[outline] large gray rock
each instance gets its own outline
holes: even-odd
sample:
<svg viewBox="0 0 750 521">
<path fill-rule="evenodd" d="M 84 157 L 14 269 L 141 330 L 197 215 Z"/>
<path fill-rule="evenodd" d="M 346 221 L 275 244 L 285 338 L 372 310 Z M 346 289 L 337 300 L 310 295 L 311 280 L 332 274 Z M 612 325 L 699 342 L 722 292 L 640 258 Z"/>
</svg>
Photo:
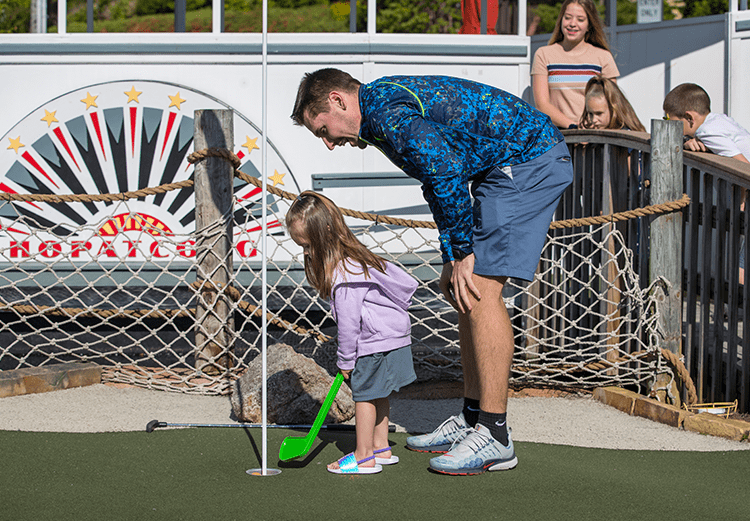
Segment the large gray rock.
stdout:
<svg viewBox="0 0 750 521">
<path fill-rule="evenodd" d="M 267 418 L 269 423 L 282 424 L 312 424 L 333 382 L 333 378 L 311 359 L 294 351 L 290 346 L 283 344 L 276 344 L 268 347 L 267 356 L 268 393 L 267 408 Z M 250 363 L 246 372 L 233 383 L 231 402 L 234 414 L 239 421 L 257 423 L 262 421 L 262 361 L 259 355 Z M 354 416 L 354 403 L 348 385 L 342 385 L 326 419 L 326 423 L 341 423 Z"/>
</svg>

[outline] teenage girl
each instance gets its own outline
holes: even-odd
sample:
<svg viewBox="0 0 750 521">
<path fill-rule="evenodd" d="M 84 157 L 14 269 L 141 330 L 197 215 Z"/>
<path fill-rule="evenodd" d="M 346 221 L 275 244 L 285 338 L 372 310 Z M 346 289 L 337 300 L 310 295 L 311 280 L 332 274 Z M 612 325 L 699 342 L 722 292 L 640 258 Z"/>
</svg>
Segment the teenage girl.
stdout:
<svg viewBox="0 0 750 521">
<path fill-rule="evenodd" d="M 645 128 L 640 121 L 630 103 L 614 81 L 601 76 L 597 76 L 590 79 L 586 85 L 585 94 L 585 109 L 579 123 L 580 128 L 599 129 L 620 129 L 646 132 Z"/>
<path fill-rule="evenodd" d="M 303 248 L 305 271 L 308 281 L 322 297 L 330 301 L 332 313 L 338 325 L 338 367 L 345 378 L 350 380 L 355 407 L 356 435 L 356 450 L 326 467 L 330 472 L 368 474 L 380 472 L 383 465 L 398 463 L 398 456 L 392 455 L 388 440 L 389 414 L 389 395 L 415 380 L 411 349 L 411 324 L 407 311 L 418 282 L 397 266 L 372 253 L 357 239 L 346 225 L 339 209 L 330 199 L 311 191 L 305 191 L 295 200 L 286 216 L 286 227 L 293 241 Z"/>
<path fill-rule="evenodd" d="M 533 94 L 536 107 L 549 116 L 553 123 L 560 128 L 576 128 L 584 109 L 584 91 L 586 83 L 592 76 L 599 75 L 613 79 L 619 76 L 619 71 L 611 54 L 601 22 L 593 0 L 564 0 L 554 30 L 547 46 L 539 48 L 535 54 L 531 73 Z"/>
</svg>

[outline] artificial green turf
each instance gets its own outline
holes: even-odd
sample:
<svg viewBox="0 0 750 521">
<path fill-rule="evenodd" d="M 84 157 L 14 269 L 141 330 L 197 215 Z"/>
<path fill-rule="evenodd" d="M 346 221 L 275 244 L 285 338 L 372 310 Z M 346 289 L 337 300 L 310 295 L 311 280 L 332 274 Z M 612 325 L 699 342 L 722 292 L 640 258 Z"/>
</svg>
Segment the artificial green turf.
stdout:
<svg viewBox="0 0 750 521">
<path fill-rule="evenodd" d="M 439 475 L 427 471 L 430 455 L 404 450 L 405 434 L 391 434 L 391 440 L 400 463 L 372 476 L 344 476 L 327 473 L 324 465 L 353 450 L 354 434 L 322 432 L 305 461 L 278 462 L 278 448 L 284 436 L 305 433 L 274 429 L 268 429 L 268 467 L 283 469 L 281 475 L 260 477 L 246 475 L 246 469 L 260 467 L 261 431 L 223 428 L 206 429 L 158 430 L 154 432 L 85 434 L 0 432 L 0 519 L 16 520 L 161 519 L 174 520 L 235 519 L 382 519 L 395 520 L 460 518 L 526 520 L 665 520 L 748 519 L 750 451 L 714 453 L 601 450 L 530 443 L 516 443 L 519 465 L 515 470 L 463 477 Z"/>
</svg>

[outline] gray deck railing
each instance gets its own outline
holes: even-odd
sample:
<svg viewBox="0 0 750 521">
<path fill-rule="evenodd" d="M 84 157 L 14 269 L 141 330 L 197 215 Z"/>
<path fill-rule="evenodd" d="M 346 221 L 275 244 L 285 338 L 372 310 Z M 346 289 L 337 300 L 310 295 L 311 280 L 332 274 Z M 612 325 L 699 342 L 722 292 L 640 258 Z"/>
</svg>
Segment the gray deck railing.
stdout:
<svg viewBox="0 0 750 521">
<path fill-rule="evenodd" d="M 747 258 L 746 230 L 750 229 L 750 212 L 745 212 L 750 184 L 750 166 L 728 158 L 684 151 L 682 155 L 682 191 L 690 196 L 691 204 L 673 219 L 681 220 L 680 255 L 673 256 L 680 263 L 681 283 L 674 293 L 679 295 L 681 305 L 676 346 L 697 388 L 699 401 L 739 401 L 738 411 L 750 411 L 750 340 L 745 326 L 750 322 L 750 287 L 740 266 L 741 252 Z M 606 214 L 632 209 L 666 201 L 652 201 L 652 191 L 662 168 L 652 164 L 652 142 L 648 133 L 620 131 L 580 131 L 564 131 L 572 155 L 576 174 L 574 183 L 564 195 L 556 219 Z M 657 256 L 652 250 L 665 248 L 660 238 L 653 238 L 655 217 L 648 217 L 616 223 L 634 257 L 635 268 L 644 289 L 656 275 L 652 264 Z"/>
</svg>

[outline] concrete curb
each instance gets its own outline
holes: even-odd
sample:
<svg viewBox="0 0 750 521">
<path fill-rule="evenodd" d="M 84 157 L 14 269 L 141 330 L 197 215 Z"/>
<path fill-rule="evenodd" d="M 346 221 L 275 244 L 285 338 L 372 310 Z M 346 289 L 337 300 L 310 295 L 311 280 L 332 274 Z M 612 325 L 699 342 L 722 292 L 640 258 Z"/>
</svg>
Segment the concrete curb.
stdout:
<svg viewBox="0 0 750 521">
<path fill-rule="evenodd" d="M 722 437 L 737 441 L 745 441 L 750 439 L 750 422 L 725 418 L 709 413 L 692 413 L 684 409 L 678 408 L 618 387 L 601 387 L 595 389 L 593 395 L 594 399 L 624 412 L 630 415 L 642 417 L 661 423 L 686 430 L 702 434 Z"/>
<path fill-rule="evenodd" d="M 47 392 L 91 385 L 101 383 L 102 368 L 94 363 L 83 363 L 76 362 L 4 371 L 0 371 L 0 398 L 29 394 Z"/>
</svg>

